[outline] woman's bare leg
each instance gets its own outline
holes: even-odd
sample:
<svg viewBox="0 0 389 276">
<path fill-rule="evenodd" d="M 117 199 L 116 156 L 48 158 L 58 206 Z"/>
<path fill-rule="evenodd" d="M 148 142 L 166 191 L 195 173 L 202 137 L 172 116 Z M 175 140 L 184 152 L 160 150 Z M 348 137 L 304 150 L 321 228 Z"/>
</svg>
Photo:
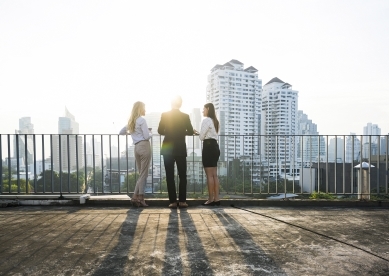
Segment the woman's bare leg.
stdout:
<svg viewBox="0 0 389 276">
<path fill-rule="evenodd" d="M 219 181 L 217 173 L 217 167 L 212 167 L 211 169 L 213 181 L 213 189 L 214 201 L 216 201 L 216 202 L 220 200 L 219 195 Z"/>
<path fill-rule="evenodd" d="M 204 169 L 206 173 L 207 181 L 208 191 L 209 195 L 208 202 L 213 202 L 214 200 L 214 179 L 212 175 L 212 167 L 206 167 Z"/>
</svg>

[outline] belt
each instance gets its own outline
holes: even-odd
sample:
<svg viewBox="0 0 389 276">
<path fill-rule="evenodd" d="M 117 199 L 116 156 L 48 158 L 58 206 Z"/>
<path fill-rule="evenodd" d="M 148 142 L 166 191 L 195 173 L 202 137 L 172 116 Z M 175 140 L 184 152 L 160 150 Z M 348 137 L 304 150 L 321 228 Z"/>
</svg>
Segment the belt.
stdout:
<svg viewBox="0 0 389 276">
<path fill-rule="evenodd" d="M 146 141 L 148 140 L 142 140 L 137 142 L 133 145 L 136 145 L 141 142 Z"/>
</svg>

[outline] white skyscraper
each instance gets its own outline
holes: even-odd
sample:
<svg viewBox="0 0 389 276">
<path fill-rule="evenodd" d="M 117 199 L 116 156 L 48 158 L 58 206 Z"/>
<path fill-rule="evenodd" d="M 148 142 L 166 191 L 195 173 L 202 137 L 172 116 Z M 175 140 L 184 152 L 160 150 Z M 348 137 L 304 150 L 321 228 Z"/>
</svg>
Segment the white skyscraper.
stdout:
<svg viewBox="0 0 389 276">
<path fill-rule="evenodd" d="M 33 167 L 34 157 L 34 149 L 33 138 L 34 130 L 34 126 L 31 122 L 31 117 L 23 117 L 19 119 L 19 129 L 15 130 L 15 134 L 13 141 L 14 146 L 13 148 L 15 161 L 18 157 L 18 159 L 23 162 L 20 165 L 21 169 L 25 169 L 27 163 L 30 172 Z M 15 138 L 18 137 L 18 139 Z"/>
<path fill-rule="evenodd" d="M 297 156 L 305 166 L 313 162 L 321 162 L 325 160 L 325 140 L 323 136 L 319 136 L 317 129 L 317 125 L 310 120 L 307 115 L 302 112 L 304 111 L 298 110 L 297 114 L 298 120 L 297 129 L 297 133 L 299 136 L 297 140 L 298 145 L 298 149 Z"/>
<path fill-rule="evenodd" d="M 378 144 L 380 140 L 381 130 L 378 126 L 377 124 L 373 124 L 369 122 L 363 129 L 363 158 L 369 158 L 369 155 L 379 155 L 379 151 Z"/>
<path fill-rule="evenodd" d="M 339 163 L 343 162 L 344 159 L 345 161 L 344 153 L 345 155 L 344 146 L 345 140 L 341 137 L 335 137 L 337 138 L 332 138 L 329 140 L 328 149 L 328 162 L 332 162 Z"/>
<path fill-rule="evenodd" d="M 346 163 L 350 163 L 354 160 L 355 161 L 359 161 L 360 163 L 360 145 L 361 147 L 360 138 L 359 140 L 355 133 L 350 133 L 350 135 L 346 137 L 346 154 L 345 161 Z"/>
<path fill-rule="evenodd" d="M 65 108 L 65 117 L 59 117 L 58 124 L 58 132 L 62 136 L 53 135 L 53 162 L 54 170 L 59 171 L 60 169 L 63 171 L 75 171 L 77 168 L 77 163 L 79 168 L 84 166 L 83 141 L 81 136 L 77 136 L 76 140 L 76 134 L 79 134 L 79 124 L 75 121 L 75 117 Z"/>
<path fill-rule="evenodd" d="M 152 128 L 153 137 L 152 138 L 152 149 L 153 164 L 159 164 L 163 161 L 160 154 L 160 146 L 162 142 L 162 136 L 161 139 L 157 132 L 161 116 L 161 112 L 153 112 L 146 114 L 144 117 L 146 121 L 149 128 Z"/>
<path fill-rule="evenodd" d="M 276 162 L 282 166 L 282 164 L 289 164 L 296 159 L 297 149 L 297 141 L 295 141 L 295 136 L 289 136 L 292 135 L 296 135 L 298 128 L 297 114 L 298 106 L 298 91 L 292 90 L 292 86 L 288 83 L 286 83 L 275 77 L 268 82 L 263 88 L 262 94 L 261 131 L 261 135 L 268 135 L 261 139 L 261 153 L 264 158 L 270 162 Z"/>
<path fill-rule="evenodd" d="M 217 115 L 220 122 L 220 144 L 221 152 L 220 161 L 230 160 L 234 158 L 239 158 L 242 156 L 258 156 L 259 152 L 259 147 L 258 136 L 260 133 L 261 95 L 262 81 L 258 78 L 257 69 L 251 66 L 244 70 L 244 64 L 234 59 L 222 65 L 215 65 L 208 76 L 208 83 L 206 93 L 206 101 L 214 104 Z"/>
<path fill-rule="evenodd" d="M 189 154 L 194 151 L 199 155 L 201 155 L 201 145 L 199 137 L 195 136 L 187 136 L 186 138 L 186 142 L 188 151 L 188 155 Z M 195 129 L 200 132 L 202 116 L 201 115 L 201 110 L 203 109 L 197 108 L 193 108 L 191 113 L 189 114 L 190 116 L 191 123 L 194 129 Z"/>
</svg>

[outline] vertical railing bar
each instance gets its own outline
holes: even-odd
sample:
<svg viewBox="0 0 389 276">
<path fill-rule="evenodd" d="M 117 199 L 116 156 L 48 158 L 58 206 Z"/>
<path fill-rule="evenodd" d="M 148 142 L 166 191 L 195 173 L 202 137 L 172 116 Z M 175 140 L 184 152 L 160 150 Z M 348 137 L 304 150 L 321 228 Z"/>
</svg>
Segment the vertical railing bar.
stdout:
<svg viewBox="0 0 389 276">
<path fill-rule="evenodd" d="M 112 145 L 111 136 L 109 133 L 109 147 L 110 163 L 110 173 L 111 171 L 110 176 L 110 193 L 112 193 L 112 175 L 113 177 L 112 168 Z M 104 191 L 103 192 L 104 194 Z"/>
<path fill-rule="evenodd" d="M 119 184 L 118 191 L 119 195 L 121 192 L 121 181 L 120 183 L 121 179 L 120 180 L 121 176 L 121 172 L 120 163 L 121 159 L 120 152 L 120 143 L 119 136 L 120 135 L 116 134 L 118 139 L 117 138 L 118 146 L 118 153 L 117 151 L 118 157 L 118 186 Z M 146 181 L 147 183 L 147 180 Z M 112 191 L 111 192 L 112 194 Z"/>
<path fill-rule="evenodd" d="M 261 163 L 261 139 L 260 135 L 256 135 L 256 140 L 258 147 L 256 154 L 257 158 L 259 157 L 259 159 L 257 159 L 259 161 L 257 165 L 259 169 L 259 194 L 261 194 L 261 180 L 262 176 Z M 253 193 L 253 175 L 254 169 L 253 171 L 254 161 L 254 151 L 252 151 L 252 155 L 251 170 L 251 185 L 252 195 Z"/>
<path fill-rule="evenodd" d="M 27 149 L 28 149 L 27 145 L 28 141 L 27 142 L 28 138 L 26 133 L 24 136 L 25 140 L 24 147 L 25 166 L 25 177 L 26 175 L 25 182 L 25 193 L 28 194 L 28 185 L 29 181 L 28 172 L 28 154 Z"/>
<path fill-rule="evenodd" d="M 59 174 L 60 178 L 59 180 L 60 188 L 59 186 L 60 190 L 60 199 L 62 196 L 62 136 L 63 135 L 59 134 Z"/>
<path fill-rule="evenodd" d="M 201 189 L 203 195 L 204 193 L 204 168 L 201 161 L 199 161 L 199 170 L 201 167 Z M 200 142 L 200 149 L 202 153 L 203 148 L 203 144 L 204 143 Z M 227 175 L 228 177 L 228 172 Z M 220 194 L 220 191 L 219 192 Z"/>
<path fill-rule="evenodd" d="M 343 193 L 341 194 L 345 194 L 345 188 L 346 190 L 345 185 L 346 185 L 345 182 L 346 181 L 345 178 L 345 158 L 346 154 L 345 156 L 346 146 L 346 137 L 345 135 L 341 136 L 343 137 Z"/>
<path fill-rule="evenodd" d="M 361 135 L 360 152 L 360 161 L 359 176 L 358 183 L 359 181 L 358 186 L 358 192 L 359 198 L 362 194 L 362 190 L 360 184 L 362 180 L 362 173 L 363 167 L 362 169 L 363 152 L 363 142 L 364 144 L 363 140 L 364 136 Z"/>
<path fill-rule="evenodd" d="M 279 167 L 279 156 L 280 152 L 279 147 L 279 137 L 280 136 L 276 135 L 276 186 L 275 184 L 276 188 L 276 194 L 278 194 L 278 183 Z"/>
<path fill-rule="evenodd" d="M 238 170 L 234 169 L 234 180 L 235 180 L 233 184 L 234 185 L 233 190 L 234 190 L 234 194 L 237 194 L 237 186 L 236 182 L 237 178 L 237 171 Z M 237 156 L 236 149 L 236 135 L 234 135 L 234 160 L 236 160 L 236 154 Z M 240 168 L 240 159 L 239 161 L 239 170 Z"/>
<path fill-rule="evenodd" d="M 75 137 L 76 155 L 76 179 L 77 177 L 76 184 L 76 193 L 79 193 L 79 166 L 78 145 L 78 136 L 76 133 Z"/>
<path fill-rule="evenodd" d="M 269 137 L 270 136 L 266 135 L 266 139 L 267 143 L 266 143 L 267 159 L 267 166 L 268 170 L 267 183 L 268 181 L 267 190 L 268 190 L 267 192 L 269 195 L 270 191 L 270 160 L 272 160 L 269 155 L 270 155 L 269 144 Z"/>
<path fill-rule="evenodd" d="M 389 181 L 388 177 L 389 172 L 388 163 L 388 154 L 389 144 L 388 146 L 389 139 L 389 135 L 386 135 L 386 142 L 385 163 L 386 164 L 385 167 L 386 174 L 384 175 L 386 175 L 385 180 L 386 180 L 385 183 L 385 193 L 388 194 L 388 185 Z"/>
<path fill-rule="evenodd" d="M 98 186 L 96 190 L 96 182 L 95 159 L 95 136 L 93 133 L 92 138 L 92 168 L 93 182 L 94 192 L 97 196 L 98 194 Z M 101 145 L 102 143 L 102 137 L 101 139 Z M 103 182 L 103 178 L 102 176 L 102 180 Z"/>
<path fill-rule="evenodd" d="M 312 158 L 312 136 L 310 135 L 308 135 L 309 140 L 309 162 L 310 172 L 311 186 L 311 190 L 314 185 L 315 187 L 316 177 L 317 177 L 315 173 L 314 179 L 312 176 L 313 161 Z M 319 192 L 319 184 L 317 187 L 317 191 Z"/>
<path fill-rule="evenodd" d="M 70 161 L 71 157 L 70 152 L 70 135 L 68 134 L 66 135 L 67 141 L 67 157 L 68 173 L 68 193 L 70 193 Z"/>
<path fill-rule="evenodd" d="M 329 139 L 327 134 L 326 137 L 326 193 L 328 193 L 329 179 L 328 180 L 329 175 L 328 166 L 328 160 L 329 162 L 328 158 L 329 144 Z"/>
<path fill-rule="evenodd" d="M 53 136 L 54 135 L 50 134 L 50 154 L 51 170 L 51 193 L 54 193 L 54 175 L 53 158 L 53 150 L 54 152 L 53 145 Z M 59 136 L 58 137 L 59 139 Z"/>
<path fill-rule="evenodd" d="M 377 170 L 376 168 L 377 174 L 376 173 L 377 177 L 377 194 L 380 194 L 379 183 L 380 185 L 380 174 L 379 176 L 380 168 L 380 155 L 381 151 L 380 144 L 381 137 L 379 136 L 376 137 L 378 138 L 376 157 L 377 155 Z"/>
<path fill-rule="evenodd" d="M 196 194 L 196 186 L 195 175 L 194 158 L 195 142 L 195 137 L 193 134 L 192 139 L 192 147 L 193 145 L 192 152 L 192 174 L 191 178 L 192 180 L 193 190 L 194 194 Z"/>
<path fill-rule="evenodd" d="M 20 167 L 19 158 L 19 149 L 20 151 L 19 144 L 19 136 L 18 134 L 14 135 L 16 136 L 16 155 L 17 161 L 16 159 L 17 163 L 17 190 L 19 194 L 20 192 L 20 172 L 19 165 Z"/>
<path fill-rule="evenodd" d="M 44 194 L 46 192 L 45 188 L 46 184 L 46 175 L 45 170 L 46 172 L 45 161 L 45 141 L 44 143 L 45 138 L 44 134 L 41 135 L 42 139 L 42 180 L 43 185 L 42 190 Z"/>
<path fill-rule="evenodd" d="M 301 188 L 302 194 L 304 191 L 304 135 L 302 135 L 301 138 L 301 153 L 302 151 L 301 158 L 301 162 L 299 170 L 299 182 L 301 182 Z M 312 189 L 311 192 L 312 194 Z"/>
<path fill-rule="evenodd" d="M 254 141 L 258 142 L 258 136 L 255 137 L 254 134 L 251 138 L 251 140 L 253 147 L 251 151 L 251 161 L 250 182 L 251 196 L 253 196 L 253 171 L 254 155 L 255 145 L 258 145 L 258 143 L 254 143 Z M 258 155 L 259 154 L 255 155 L 258 156 Z M 254 139 L 255 138 L 257 139 Z"/>
<path fill-rule="evenodd" d="M 103 136 L 102 133 L 100 137 L 101 141 L 100 145 L 101 157 L 101 194 L 105 194 L 104 187 L 104 165 L 103 148 Z M 109 180 L 111 184 L 112 178 L 112 160 L 111 158 L 109 164 L 110 168 L 110 173 Z M 110 153 L 110 159 L 111 157 L 111 155 Z M 112 189 L 111 187 L 111 191 L 112 193 Z"/>
<path fill-rule="evenodd" d="M 334 171 L 335 178 L 334 181 L 334 194 L 337 194 L 337 141 L 338 143 L 337 135 L 335 135 L 335 154 Z"/>
<path fill-rule="evenodd" d="M 229 151 L 230 147 L 229 145 L 230 137 L 229 137 L 225 140 L 227 140 L 227 178 L 226 180 L 227 194 L 229 194 L 229 161 L 230 163 L 229 158 Z"/>
<path fill-rule="evenodd" d="M 318 140 L 318 158 L 317 156 L 318 160 L 318 190 L 320 190 L 321 180 L 321 171 L 320 164 L 321 166 L 320 159 L 320 151 L 321 153 L 320 148 L 321 150 L 320 146 L 321 146 L 320 140 L 320 136 L 317 136 Z"/>
<path fill-rule="evenodd" d="M 355 149 L 354 142 L 354 135 L 349 136 L 351 137 L 351 168 L 351 191 L 350 191 L 352 195 L 354 192 L 354 160 L 355 152 L 354 154 Z"/>
<path fill-rule="evenodd" d="M 293 156 L 294 156 L 293 160 L 292 161 L 292 171 L 293 175 L 292 182 L 292 193 L 295 193 L 295 161 L 297 157 L 297 153 L 299 150 L 298 148 L 296 151 L 296 139 L 297 141 L 296 137 L 298 136 L 294 135 L 294 144 L 293 148 L 295 149 L 294 152 Z"/>
<path fill-rule="evenodd" d="M 153 141 L 153 137 L 154 137 L 152 133 L 151 135 L 151 139 L 150 143 L 151 151 L 151 189 L 152 187 L 151 191 L 154 196 L 154 161 L 153 146 L 154 142 Z"/>
<path fill-rule="evenodd" d="M 369 165 L 368 169 L 369 177 L 368 179 L 369 195 L 371 195 L 371 154 L 372 148 L 371 141 L 372 135 L 369 135 L 369 157 L 368 161 Z"/>
<path fill-rule="evenodd" d="M 127 132 L 125 136 L 126 150 L 126 183 L 127 191 L 127 195 L 129 195 L 129 162 L 128 158 L 129 160 L 128 147 L 128 136 Z"/>
<path fill-rule="evenodd" d="M 86 136 L 84 133 L 84 168 L 85 174 L 84 178 L 86 190 L 87 193 L 89 189 L 89 187 L 88 176 L 87 165 L 87 161 L 88 157 L 87 159 L 86 149 L 87 145 L 86 140 L 87 142 L 86 137 Z"/>
<path fill-rule="evenodd" d="M 0 171 L 0 194 L 2 194 L 3 188 L 3 165 L 2 161 L 3 163 L 2 150 L 2 136 L 0 133 L 0 158 L 1 162 Z M 9 184 L 10 186 L 10 183 Z"/>
<path fill-rule="evenodd" d="M 286 160 L 287 160 L 286 156 L 287 154 L 285 153 L 289 152 L 290 154 L 290 143 L 288 148 L 287 150 L 286 143 L 286 136 L 284 136 L 284 189 L 285 199 L 286 197 L 287 190 L 286 187 Z"/>
<path fill-rule="evenodd" d="M 104 164 L 103 151 L 104 153 L 103 146 L 103 135 L 101 135 L 100 138 L 100 142 L 101 162 L 101 166 L 102 188 L 102 193 L 104 193 L 104 185 L 105 181 L 104 174 Z M 95 159 L 94 152 L 96 151 L 93 151 L 93 155 L 94 161 L 93 166 L 95 169 Z M 107 175 L 107 172 L 106 173 Z M 111 175 L 110 176 L 111 178 Z"/>
<path fill-rule="evenodd" d="M 245 195 L 245 158 L 243 155 L 243 171 L 242 175 L 243 181 L 243 195 Z M 242 142 L 243 148 L 243 153 L 244 151 L 244 135 L 243 137 L 241 135 L 240 138 L 242 137 L 243 138 L 243 143 Z M 239 141 L 240 143 L 240 140 Z"/>
<path fill-rule="evenodd" d="M 159 180 L 160 178 L 159 183 L 160 185 L 159 186 L 160 194 L 162 194 L 162 159 L 161 155 L 162 157 L 161 153 L 159 156 L 160 160 L 160 176 Z M 162 135 L 159 135 L 159 148 L 161 152 L 162 140 Z"/>
<path fill-rule="evenodd" d="M 7 137 L 8 143 L 8 176 L 9 180 L 8 184 L 9 183 L 8 187 L 9 189 L 9 193 L 11 193 L 11 178 L 12 174 L 11 169 L 11 159 L 10 155 L 11 157 L 10 148 L 10 136 L 8 133 Z"/>
<path fill-rule="evenodd" d="M 34 165 L 33 164 L 34 170 L 34 176 L 33 174 L 34 180 L 34 193 L 37 193 L 37 175 L 36 170 L 37 172 L 36 167 L 36 137 L 34 133 L 33 135 L 33 155 L 34 155 L 33 159 Z"/>
</svg>

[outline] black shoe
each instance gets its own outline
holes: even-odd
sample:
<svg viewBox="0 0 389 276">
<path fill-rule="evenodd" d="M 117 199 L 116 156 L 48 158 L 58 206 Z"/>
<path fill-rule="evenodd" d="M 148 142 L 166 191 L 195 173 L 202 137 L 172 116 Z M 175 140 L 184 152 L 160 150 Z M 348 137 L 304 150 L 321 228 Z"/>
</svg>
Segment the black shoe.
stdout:
<svg viewBox="0 0 389 276">
<path fill-rule="evenodd" d="M 214 201 L 210 202 L 207 201 L 201 204 L 204 206 L 215 206 L 215 202 Z"/>
<path fill-rule="evenodd" d="M 221 202 L 220 200 L 218 201 L 214 201 L 214 203 L 216 206 L 220 206 Z"/>
</svg>

